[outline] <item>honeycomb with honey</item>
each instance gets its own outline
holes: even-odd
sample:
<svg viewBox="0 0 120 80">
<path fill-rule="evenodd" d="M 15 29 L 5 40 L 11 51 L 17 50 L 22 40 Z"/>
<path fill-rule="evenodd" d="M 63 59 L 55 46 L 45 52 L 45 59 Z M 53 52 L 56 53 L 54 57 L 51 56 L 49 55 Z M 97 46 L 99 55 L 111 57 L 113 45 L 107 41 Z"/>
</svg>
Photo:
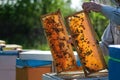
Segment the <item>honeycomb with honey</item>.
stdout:
<svg viewBox="0 0 120 80">
<path fill-rule="evenodd" d="M 73 43 L 75 48 L 78 53 L 78 55 L 82 64 L 85 74 L 88 75 L 88 74 L 96 72 L 101 70 L 106 69 L 106 65 L 102 54 L 100 49 L 99 44 L 95 37 L 95 32 L 93 28 L 89 18 L 88 15 L 89 14 L 84 13 L 86 12 L 81 11 L 79 12 L 78 12 L 74 14 L 67 17 L 66 20 L 69 27 L 68 26 L 71 35 L 72 37 Z"/>
<path fill-rule="evenodd" d="M 78 69 L 76 62 L 75 57 L 73 53 L 73 51 L 71 45 L 67 42 L 69 38 L 67 34 L 67 31 L 65 26 L 63 22 L 62 16 L 60 12 L 61 11 L 57 11 L 52 13 L 44 15 L 41 16 L 41 20 L 43 25 L 43 29 L 44 28 L 47 39 L 47 40 L 49 44 L 53 59 L 55 63 L 55 67 L 56 67 L 58 73 L 60 72 L 69 71 L 73 71 Z"/>
</svg>

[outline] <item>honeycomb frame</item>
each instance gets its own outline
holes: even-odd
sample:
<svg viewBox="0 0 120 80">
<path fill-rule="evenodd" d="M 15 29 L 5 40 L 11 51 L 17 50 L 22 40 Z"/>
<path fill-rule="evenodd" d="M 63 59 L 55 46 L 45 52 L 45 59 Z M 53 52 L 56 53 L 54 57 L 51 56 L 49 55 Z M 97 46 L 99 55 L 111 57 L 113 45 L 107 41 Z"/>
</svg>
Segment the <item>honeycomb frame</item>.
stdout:
<svg viewBox="0 0 120 80">
<path fill-rule="evenodd" d="M 81 63 L 83 67 L 85 76 L 88 76 L 89 74 L 97 72 L 101 70 L 107 69 L 107 65 L 106 64 L 101 50 L 98 42 L 96 39 L 97 39 L 96 36 L 97 35 L 94 30 L 89 17 L 88 14 L 83 11 L 79 11 L 81 12 L 78 12 L 72 15 L 66 17 L 66 20 L 69 31 L 73 42 L 75 48 L 77 52 Z"/>
<path fill-rule="evenodd" d="M 59 9 L 58 11 L 54 12 L 44 15 L 41 16 L 41 20 L 43 25 L 44 30 L 48 43 L 49 44 L 53 59 L 54 63 L 55 63 L 55 67 L 57 71 L 57 73 L 69 71 L 73 71 L 76 70 L 74 71 L 78 70 L 78 68 L 75 58 L 72 48 L 73 47 L 69 44 L 68 43 L 67 41 L 69 40 L 69 37 L 67 33 L 66 27 L 65 27 L 61 12 L 60 11 Z"/>
</svg>

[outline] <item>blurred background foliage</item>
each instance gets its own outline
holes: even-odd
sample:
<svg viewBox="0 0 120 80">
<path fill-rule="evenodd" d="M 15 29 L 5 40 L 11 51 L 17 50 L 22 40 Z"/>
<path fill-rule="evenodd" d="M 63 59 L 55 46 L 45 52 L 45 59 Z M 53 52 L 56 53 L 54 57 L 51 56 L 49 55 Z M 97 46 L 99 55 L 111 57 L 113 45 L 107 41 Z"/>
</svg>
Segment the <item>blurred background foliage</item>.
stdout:
<svg viewBox="0 0 120 80">
<path fill-rule="evenodd" d="M 23 46 L 23 48 L 28 49 L 36 49 L 45 50 L 49 50 L 49 48 L 47 42 L 42 25 L 40 20 L 40 16 L 48 13 L 58 11 L 56 10 L 60 9 L 64 17 L 72 14 L 78 11 L 77 9 L 74 9 L 70 7 L 71 5 L 71 0 L 5 0 L 7 2 L 5 3 L 4 4 L 4 0 L 0 3 L 0 40 L 3 40 L 7 42 L 5 43 L 14 44 L 18 44 Z M 104 30 L 107 25 L 108 21 L 103 15 L 96 13 L 92 12 L 91 14 L 90 12 L 90 17 L 94 28 L 98 36 L 99 39 L 99 41 Z"/>
</svg>

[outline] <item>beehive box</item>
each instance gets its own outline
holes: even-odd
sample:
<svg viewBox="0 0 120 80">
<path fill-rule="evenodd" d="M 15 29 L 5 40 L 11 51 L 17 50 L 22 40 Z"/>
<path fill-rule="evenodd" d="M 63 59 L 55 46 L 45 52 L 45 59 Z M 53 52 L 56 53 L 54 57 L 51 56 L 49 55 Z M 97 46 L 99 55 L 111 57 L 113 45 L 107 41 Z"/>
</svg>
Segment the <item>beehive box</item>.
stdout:
<svg viewBox="0 0 120 80">
<path fill-rule="evenodd" d="M 99 43 L 97 41 L 95 37 L 95 32 L 93 28 L 89 18 L 87 14 L 85 12 L 81 11 L 79 12 L 78 12 L 72 15 L 67 17 L 66 20 L 68 24 L 71 36 L 72 36 L 72 38 L 74 46 L 78 53 L 78 55 L 80 59 L 82 65 L 84 69 L 84 72 L 86 76 L 89 74 L 102 70 L 106 68 L 106 66 L 103 56 L 99 47 Z"/>
<path fill-rule="evenodd" d="M 16 68 L 16 80 L 42 80 L 42 74 L 48 73 L 53 71 L 51 71 L 51 66 L 49 65 L 50 66 L 46 66 L 32 67 L 28 67 L 20 68 Z"/>
<path fill-rule="evenodd" d="M 69 42 L 67 42 L 69 38 L 67 34 L 66 28 L 63 22 L 63 19 L 61 14 L 59 10 L 58 11 L 48 14 L 42 16 L 41 19 L 46 35 L 51 51 L 53 59 L 55 63 L 55 67 L 56 67 L 58 73 L 61 72 L 70 71 L 79 70 L 76 68 L 78 68 L 75 60 L 75 56 L 74 56 L 72 48 L 70 44 L 67 43 Z"/>
</svg>

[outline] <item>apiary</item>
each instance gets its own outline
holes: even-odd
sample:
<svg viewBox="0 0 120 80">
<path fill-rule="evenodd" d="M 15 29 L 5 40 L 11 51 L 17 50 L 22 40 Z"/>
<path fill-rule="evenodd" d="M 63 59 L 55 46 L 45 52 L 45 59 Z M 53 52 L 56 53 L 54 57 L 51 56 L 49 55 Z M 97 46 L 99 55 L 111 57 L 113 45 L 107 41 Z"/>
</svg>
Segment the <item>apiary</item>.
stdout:
<svg viewBox="0 0 120 80">
<path fill-rule="evenodd" d="M 104 60 L 103 56 L 99 47 L 99 43 L 98 42 L 95 38 L 96 35 L 89 18 L 87 14 L 85 12 L 81 11 L 79 12 L 78 12 L 72 15 L 67 17 L 66 20 L 69 27 L 70 33 L 71 34 L 74 46 L 77 52 L 79 57 L 84 70 L 84 72 L 86 76 L 90 74 L 98 71 L 103 70 L 107 68 Z"/>
<path fill-rule="evenodd" d="M 48 14 L 42 16 L 41 19 L 45 32 L 47 38 L 51 51 L 54 63 L 55 63 L 55 66 L 58 73 L 62 72 L 71 71 L 78 70 L 77 64 L 76 63 L 75 56 L 74 56 L 72 48 L 70 44 L 67 43 L 69 42 L 67 42 L 69 38 L 67 34 L 67 31 L 65 25 L 64 25 L 62 16 L 60 11 L 58 9 L 58 11 Z"/>
</svg>

